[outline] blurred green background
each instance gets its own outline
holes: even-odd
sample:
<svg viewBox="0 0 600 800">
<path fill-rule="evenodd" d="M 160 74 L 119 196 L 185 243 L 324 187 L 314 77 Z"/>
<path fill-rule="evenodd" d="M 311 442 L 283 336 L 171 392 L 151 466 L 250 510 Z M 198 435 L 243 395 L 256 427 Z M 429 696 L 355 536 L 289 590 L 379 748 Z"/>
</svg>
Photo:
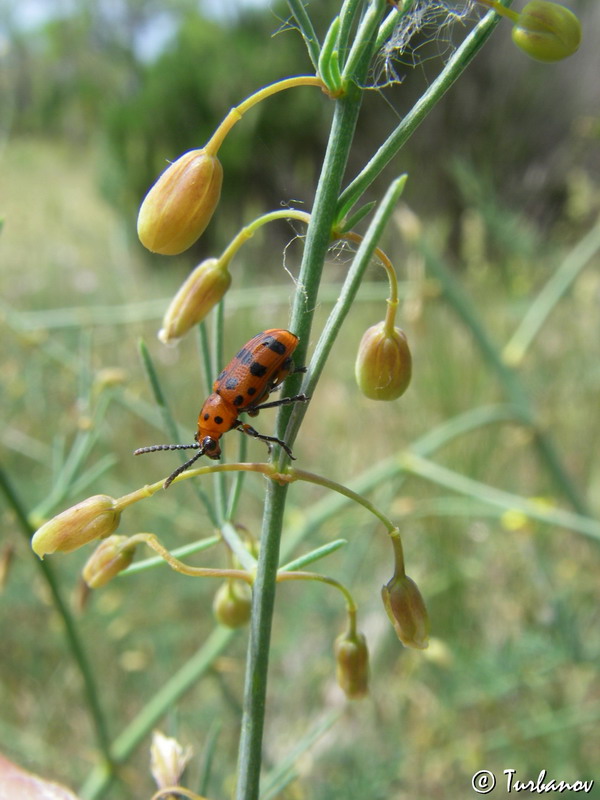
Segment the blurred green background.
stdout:
<svg viewBox="0 0 600 800">
<path fill-rule="evenodd" d="M 312 88 L 286 92 L 254 108 L 232 132 L 220 152 L 225 175 L 222 205 L 195 250 L 175 258 L 151 256 L 135 240 L 137 205 L 167 160 L 204 143 L 231 106 L 265 83 L 311 70 L 301 39 L 286 27 L 286 6 L 215 9 L 190 0 L 12 4 L 6 0 L 0 7 L 1 95 L 0 261 L 2 280 L 2 466 L 33 522 L 94 493 L 118 496 L 165 476 L 178 463 L 167 453 L 134 460 L 132 450 L 165 438 L 137 352 L 140 336 L 147 342 L 181 429 L 181 441 L 189 441 L 205 391 L 193 335 L 175 350 L 159 345 L 155 335 L 168 300 L 197 261 L 220 252 L 242 224 L 283 204 L 310 209 L 331 115 L 328 99 Z M 470 798 L 472 773 L 484 768 L 497 772 L 500 797 L 504 769 L 517 769 L 517 778 L 600 779 L 600 702 L 598 613 L 600 552 L 597 540 L 478 503 L 421 480 L 394 478 L 372 491 L 373 500 L 400 521 L 410 573 L 418 581 L 431 613 L 433 643 L 424 654 L 402 649 L 385 618 L 378 591 L 391 574 L 391 552 L 382 530 L 360 508 L 346 508 L 328 519 L 300 549 L 344 537 L 350 544 L 317 568 L 351 585 L 372 654 L 371 697 L 347 707 L 334 681 L 333 640 L 344 624 L 340 598 L 320 585 L 284 585 L 277 595 L 265 751 L 267 770 L 281 764 L 304 736 L 335 712 L 342 716 L 295 764 L 298 775 L 279 796 L 289 798 Z M 409 172 L 403 205 L 381 244 L 398 268 L 403 298 L 401 318 L 414 354 L 414 380 L 405 398 L 378 406 L 360 396 L 353 380 L 353 361 L 362 332 L 383 317 L 387 286 L 376 264 L 343 330 L 294 449 L 301 466 L 345 484 L 457 414 L 507 399 L 498 380 L 407 235 L 416 225 L 470 297 L 490 339 L 501 349 L 563 258 L 596 226 L 600 209 L 599 9 L 595 1 L 572 3 L 584 23 L 582 50 L 566 63 L 544 67 L 513 49 L 508 24 L 500 24 L 492 40 L 370 192 L 375 200 L 398 173 Z M 0 750 L 24 767 L 77 787 L 94 764 L 94 741 L 76 669 L 15 514 L 3 504 L 1 547 L 15 551 L 1 601 Z M 211 632 L 214 583 L 193 581 L 165 569 L 113 582 L 92 596 L 77 618 L 95 670 L 112 735 L 117 735 Z M 600 275 L 595 255 L 550 317 L 517 375 L 592 516 L 600 509 Z M 263 229 L 235 259 L 225 313 L 225 357 L 263 327 L 285 327 L 301 252 L 300 227 L 283 223 Z M 160 727 L 196 749 L 189 786 L 197 780 L 204 746 L 216 737 L 210 797 L 229 797 L 234 777 L 246 641 L 242 631 L 204 679 L 172 711 Z M 440 464 L 480 481 L 561 509 L 571 507 L 535 454 L 529 431 L 517 425 L 494 425 L 458 438 L 434 456 Z M 350 180 L 440 69 L 434 51 L 448 51 L 460 25 L 433 45 L 420 45 L 397 66 L 402 84 L 367 93 L 348 174 Z M 212 531 L 189 483 L 132 509 L 123 533 L 150 530 L 171 549 Z M 152 794 L 147 741 L 136 753 L 110 798 L 143 798 Z M 346 252 L 328 264 L 312 345 L 330 309 L 349 258 Z M 260 531 L 262 481 L 249 476 L 237 521 L 256 534 Z M 76 604 L 78 575 L 88 552 L 51 558 L 65 593 Z M 290 493 L 289 529 L 297 530 L 322 491 L 295 485 Z M 85 466 L 65 496 L 55 490 L 79 447 Z M 337 3 L 308 5 L 320 35 Z M 271 431 L 273 413 L 261 415 L 260 430 Z M 264 446 L 254 442 L 249 457 L 264 459 Z M 221 553 L 194 562 L 223 564 Z"/>
</svg>

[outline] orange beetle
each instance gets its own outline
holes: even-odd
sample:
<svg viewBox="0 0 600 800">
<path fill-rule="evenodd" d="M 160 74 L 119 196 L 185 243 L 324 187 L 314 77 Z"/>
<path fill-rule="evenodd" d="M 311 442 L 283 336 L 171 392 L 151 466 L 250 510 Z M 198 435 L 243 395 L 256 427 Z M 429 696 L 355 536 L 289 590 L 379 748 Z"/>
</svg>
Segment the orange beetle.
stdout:
<svg viewBox="0 0 600 800">
<path fill-rule="evenodd" d="M 270 451 L 271 441 L 279 444 L 293 460 L 294 457 L 288 445 L 277 437 L 261 434 L 248 424 L 240 421 L 237 416 L 244 412 L 256 417 L 260 410 L 297 402 L 307 402 L 310 398 L 303 394 L 263 403 L 289 374 L 306 371 L 305 367 L 295 367 L 291 356 L 298 343 L 298 337 L 289 331 L 281 329 L 269 329 L 258 334 L 248 341 L 219 375 L 213 385 L 213 393 L 206 399 L 198 416 L 198 427 L 194 443 L 189 445 L 177 444 L 156 445 L 137 449 L 134 455 L 163 450 L 194 449 L 199 450 L 194 456 L 174 471 L 165 481 L 164 488 L 168 488 L 174 478 L 190 467 L 200 456 L 205 455 L 212 459 L 218 459 L 221 454 L 219 439 L 225 433 L 233 429 L 267 442 Z"/>
</svg>

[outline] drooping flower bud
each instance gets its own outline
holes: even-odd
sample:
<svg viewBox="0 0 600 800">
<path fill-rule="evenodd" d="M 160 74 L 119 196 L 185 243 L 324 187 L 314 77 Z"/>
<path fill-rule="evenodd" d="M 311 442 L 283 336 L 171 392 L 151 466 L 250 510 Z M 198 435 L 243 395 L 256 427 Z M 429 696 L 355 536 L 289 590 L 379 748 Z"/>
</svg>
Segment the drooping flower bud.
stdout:
<svg viewBox="0 0 600 800">
<path fill-rule="evenodd" d="M 396 575 L 386 584 L 382 588 L 382 598 L 387 613 L 401 642 L 406 646 L 419 649 L 427 649 L 429 636 L 429 619 L 425 604 L 416 583 L 405 574 Z"/>
<path fill-rule="evenodd" d="M 568 9 L 556 3 L 543 0 L 531 0 L 524 7 L 519 16 L 518 21 L 513 28 L 512 37 L 515 44 L 534 59 L 546 62 L 553 62 L 561 60 L 573 54 L 578 50 L 581 40 L 581 25 L 578 18 Z"/>
<path fill-rule="evenodd" d="M 93 589 L 102 587 L 120 572 L 127 568 L 132 563 L 136 545 L 130 543 L 129 537 L 117 535 L 111 535 L 100 543 L 83 568 L 82 576 L 87 585 Z"/>
<path fill-rule="evenodd" d="M 104 495 L 97 495 L 86 499 L 51 519 L 39 528 L 32 538 L 31 547 L 40 558 L 57 551 L 62 552 L 70 552 L 95 539 L 105 538 L 112 534 L 119 524 L 120 514 L 114 498 Z"/>
<path fill-rule="evenodd" d="M 249 621 L 251 615 L 252 597 L 251 587 L 243 581 L 229 579 L 219 587 L 213 601 L 213 610 L 218 623 L 231 628 L 241 627 Z"/>
<path fill-rule="evenodd" d="M 165 344 L 173 344 L 187 333 L 190 328 L 204 319 L 209 312 L 222 298 L 231 284 L 231 276 L 228 269 L 227 264 L 215 258 L 211 258 L 203 261 L 195 268 L 182 285 L 170 304 L 163 319 L 162 327 L 158 334 L 158 338 Z"/>
<path fill-rule="evenodd" d="M 370 399 L 388 401 L 397 399 L 404 393 L 410 383 L 412 368 L 412 358 L 405 334 L 400 328 L 394 327 L 389 334 L 383 321 L 367 329 L 361 340 L 355 365 L 355 375 L 358 386 L 364 395 Z"/>
<path fill-rule="evenodd" d="M 336 677 L 339 685 L 349 699 L 357 699 L 365 696 L 368 692 L 368 649 L 364 635 L 348 630 L 336 637 L 334 648 L 336 663 Z"/>
<path fill-rule="evenodd" d="M 137 228 L 140 241 L 150 251 L 166 255 L 176 255 L 188 249 L 204 232 L 219 202 L 222 182 L 222 167 L 218 158 L 201 148 L 184 154 L 167 168 L 148 192 L 139 211 Z"/>
<path fill-rule="evenodd" d="M 151 761 L 150 770 L 155 781 L 160 789 L 178 784 L 188 763 L 194 754 L 190 746 L 184 748 L 176 739 L 166 736 L 156 729 L 153 733 L 151 749 Z"/>
</svg>

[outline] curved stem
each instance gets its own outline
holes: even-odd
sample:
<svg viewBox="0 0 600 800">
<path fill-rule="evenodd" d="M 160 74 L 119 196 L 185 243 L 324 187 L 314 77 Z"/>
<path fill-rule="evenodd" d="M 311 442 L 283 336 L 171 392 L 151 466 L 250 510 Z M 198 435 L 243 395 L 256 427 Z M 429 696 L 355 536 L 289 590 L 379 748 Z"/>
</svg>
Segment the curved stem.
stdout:
<svg viewBox="0 0 600 800">
<path fill-rule="evenodd" d="M 310 214 L 306 212 L 294 209 L 288 209 L 286 210 L 276 211 L 265 214 L 257 218 L 251 223 L 241 229 L 220 256 L 219 261 L 225 264 L 229 263 L 233 257 L 244 243 L 254 236 L 254 233 L 262 226 L 272 221 L 283 219 L 294 219 L 299 220 L 308 224 L 310 221 Z"/>
<path fill-rule="evenodd" d="M 144 532 L 135 534 L 129 538 L 129 543 L 143 543 L 159 554 L 164 561 L 174 570 L 179 573 L 187 576 L 196 577 L 201 577 L 230 578 L 242 580 L 251 585 L 253 584 L 254 579 L 252 574 L 246 570 L 234 569 L 191 567 L 178 559 L 163 546 L 154 534 Z"/>
<path fill-rule="evenodd" d="M 165 800 L 172 800 L 174 795 L 179 795 L 190 800 L 206 800 L 208 799 L 180 786 L 171 786 L 160 789 L 152 796 L 151 800 L 161 800 L 161 798 L 165 798 Z"/>
<path fill-rule="evenodd" d="M 404 188 L 407 176 L 402 176 L 391 183 L 358 249 L 334 307 L 328 318 L 314 351 L 306 377 L 302 384 L 302 391 L 311 396 L 314 390 L 336 337 L 355 299 L 366 269 L 384 229 Z M 292 446 L 306 411 L 306 403 L 302 409 L 298 403 L 291 413 L 289 423 L 281 438 Z"/>
<path fill-rule="evenodd" d="M 325 85 L 321 79 L 315 76 L 296 76 L 268 85 L 253 94 L 236 107 L 232 108 L 216 130 L 204 148 L 207 154 L 215 156 L 227 135 L 233 127 L 249 109 L 268 97 L 286 89 L 301 86 L 315 86 L 325 90 Z"/>
<path fill-rule="evenodd" d="M 290 477 L 296 480 L 303 480 L 327 488 L 352 500 L 369 511 L 383 523 L 389 534 L 397 529 L 393 522 L 369 501 L 361 495 L 342 485 L 332 480 L 316 474 L 303 470 L 295 468 L 290 468 L 289 473 Z"/>
<path fill-rule="evenodd" d="M 391 261 L 384 251 L 380 248 L 376 247 L 373 252 L 381 262 L 387 274 L 389 285 L 390 296 L 389 301 L 398 305 L 398 284 L 396 272 Z M 364 237 L 351 231 L 340 234 L 340 238 L 354 242 L 358 244 L 362 243 Z"/>
<path fill-rule="evenodd" d="M 508 19 L 514 23 L 518 23 L 520 18 L 519 14 L 505 7 L 500 3 L 495 0 L 477 0 L 475 1 L 489 8 L 493 9 L 497 14 Z"/>
<path fill-rule="evenodd" d="M 301 571 L 279 571 L 277 577 L 277 583 L 288 581 L 301 580 L 308 580 L 321 582 L 331 586 L 339 590 L 344 596 L 348 613 L 351 614 L 356 614 L 356 605 L 350 591 L 340 582 L 335 579 L 316 573 Z"/>
</svg>

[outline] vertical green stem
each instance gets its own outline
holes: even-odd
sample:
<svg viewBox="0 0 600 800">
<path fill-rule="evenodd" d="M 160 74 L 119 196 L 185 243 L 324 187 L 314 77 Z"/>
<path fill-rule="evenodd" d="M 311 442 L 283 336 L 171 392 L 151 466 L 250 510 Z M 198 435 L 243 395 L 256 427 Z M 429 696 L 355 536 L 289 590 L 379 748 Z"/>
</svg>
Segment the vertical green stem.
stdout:
<svg viewBox="0 0 600 800">
<path fill-rule="evenodd" d="M 259 793 L 262 741 L 264 726 L 269 650 L 277 570 L 287 487 L 270 481 L 267 489 L 256 581 L 253 593 L 253 609 L 249 639 L 243 713 L 238 768 L 237 800 L 257 800 Z M 312 321 L 323 267 L 330 242 L 333 219 L 361 104 L 362 94 L 359 86 L 367 71 L 371 53 L 366 49 L 355 73 L 356 82 L 351 81 L 344 96 L 335 101 L 335 110 L 327 149 L 312 211 L 293 307 L 290 328 L 301 338 L 297 349 L 298 363 L 304 363 L 309 342 Z M 289 407 L 283 406 L 278 415 L 278 436 L 285 429 L 289 416 Z M 293 376 L 288 380 L 285 391 L 293 392 L 293 387 L 299 385 L 299 376 Z M 281 457 L 283 466 L 285 454 Z"/>
<path fill-rule="evenodd" d="M 269 480 L 266 494 L 260 555 L 255 583 L 253 589 L 253 606 L 246 667 L 244 706 L 240 744 L 237 793 L 237 800 L 256 800 L 259 795 L 262 744 L 264 725 L 270 642 L 276 583 L 275 579 L 279 560 L 279 546 L 288 485 L 281 486 Z"/>
</svg>

